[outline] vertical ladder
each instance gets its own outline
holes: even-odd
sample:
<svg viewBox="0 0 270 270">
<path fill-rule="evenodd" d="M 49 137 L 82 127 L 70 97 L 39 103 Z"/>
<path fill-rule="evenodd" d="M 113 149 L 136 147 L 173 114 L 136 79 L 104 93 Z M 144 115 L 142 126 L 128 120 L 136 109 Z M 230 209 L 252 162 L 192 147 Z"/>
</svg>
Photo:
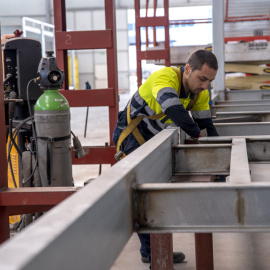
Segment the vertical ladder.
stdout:
<svg viewBox="0 0 270 270">
<path fill-rule="evenodd" d="M 106 30 L 80 31 L 66 31 L 66 15 L 65 0 L 54 0 L 55 39 L 56 55 L 57 61 L 60 69 L 63 69 L 65 73 L 65 82 L 63 86 L 63 90 L 60 91 L 67 99 L 71 107 L 109 106 L 109 130 L 110 138 L 112 138 L 113 131 L 117 121 L 118 109 L 119 111 L 118 103 L 119 99 L 118 94 L 118 79 L 117 60 L 116 37 L 116 29 L 115 0 L 104 0 L 105 6 L 105 10 Z M 82 90 L 68 91 L 69 84 L 68 79 L 67 50 L 82 50 L 85 49 L 106 49 L 107 57 L 107 65 L 108 89 L 92 89 L 88 91 Z M 109 146 L 85 147 L 89 149 L 89 154 L 80 159 L 73 159 L 73 164 L 111 164 L 115 163 L 114 157 L 115 149 L 111 141 Z"/>
<path fill-rule="evenodd" d="M 168 0 L 164 0 L 164 16 L 144 17 L 140 17 L 140 0 L 135 0 L 135 14 L 136 36 L 136 41 L 137 63 L 137 83 L 139 88 L 142 82 L 142 73 L 141 60 L 146 60 L 165 59 L 165 66 L 170 66 L 170 49 L 169 26 L 169 5 Z M 158 50 L 151 50 L 141 51 L 141 36 L 140 31 L 141 27 L 147 27 L 145 28 L 152 27 L 154 28 L 158 26 L 165 26 L 165 48 Z M 153 29 L 154 34 L 156 29 Z M 156 9 L 156 4 L 155 7 Z M 155 11 L 154 14 L 155 16 Z"/>
</svg>

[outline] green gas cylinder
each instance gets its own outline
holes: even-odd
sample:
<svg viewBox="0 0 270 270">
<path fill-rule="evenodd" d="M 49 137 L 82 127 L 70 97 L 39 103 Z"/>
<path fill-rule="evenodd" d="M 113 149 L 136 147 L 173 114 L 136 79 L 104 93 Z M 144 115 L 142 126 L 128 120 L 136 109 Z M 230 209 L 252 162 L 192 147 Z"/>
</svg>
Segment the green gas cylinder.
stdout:
<svg viewBox="0 0 270 270">
<path fill-rule="evenodd" d="M 42 95 L 40 96 L 35 105 L 35 111 L 34 116 L 37 141 L 37 154 L 39 171 L 41 179 L 42 186 L 73 186 L 72 173 L 71 139 L 70 122 L 70 107 L 65 97 L 56 89 L 46 89 Z"/>
</svg>

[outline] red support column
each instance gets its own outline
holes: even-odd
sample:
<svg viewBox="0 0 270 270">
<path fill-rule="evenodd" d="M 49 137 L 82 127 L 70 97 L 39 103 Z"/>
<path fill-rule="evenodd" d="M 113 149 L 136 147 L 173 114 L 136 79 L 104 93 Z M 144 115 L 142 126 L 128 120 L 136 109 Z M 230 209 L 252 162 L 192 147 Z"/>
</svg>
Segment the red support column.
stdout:
<svg viewBox="0 0 270 270">
<path fill-rule="evenodd" d="M 116 9 L 114 0 L 105 0 L 105 11 L 106 25 L 106 29 L 112 29 L 112 46 L 107 49 L 107 65 L 108 83 L 108 87 L 114 89 L 114 105 L 109 107 L 109 132 L 111 141 L 110 145 L 113 146 L 112 137 L 114 129 L 117 122 L 118 113 L 119 109 L 119 105 L 118 84 L 118 78 L 117 57 L 117 53 L 116 30 Z"/>
<path fill-rule="evenodd" d="M 135 5 L 135 20 L 136 38 L 136 49 L 137 67 L 137 81 L 138 89 L 141 84 L 142 80 L 142 75 L 141 62 L 141 58 L 138 57 L 139 52 L 141 52 L 141 39 L 140 28 L 137 23 L 140 17 L 140 2 L 139 0 L 135 0 L 134 7 Z"/>
<path fill-rule="evenodd" d="M 0 178 L 0 189 L 5 188 L 7 188 L 8 184 L 7 175 L 7 166 L 6 145 L 6 140 L 5 119 L 4 95 L 3 82 L 3 76 L 2 57 L 2 53 L 0 53 L 0 128 L 0 173 L 1 171 Z M 8 214 L 7 207 L 5 207 L 0 205 L 0 244 L 2 243 L 9 238 L 9 218 Z M 0 32 L 0 37 L 1 35 L 1 30 Z"/>
<path fill-rule="evenodd" d="M 172 234 L 152 234 L 150 235 L 151 247 L 151 269 L 154 270 L 173 270 L 173 243 Z"/>
<path fill-rule="evenodd" d="M 213 248 L 212 234 L 213 233 L 196 233 L 195 236 L 195 242 L 196 262 L 196 270 L 214 270 Z"/>
<path fill-rule="evenodd" d="M 66 31 L 66 13 L 65 0 L 55 0 L 53 1 L 54 7 L 54 16 L 55 30 L 55 34 L 58 32 Z M 63 85 L 63 89 L 69 89 L 68 72 L 67 50 L 57 49 L 57 46 L 56 48 L 57 64 L 61 70 L 64 70 L 65 76 L 65 80 Z M 68 34 L 66 34 L 65 43 L 67 44 L 70 42 L 69 39 L 70 38 Z"/>
<path fill-rule="evenodd" d="M 170 54 L 169 23 L 169 4 L 168 0 L 164 0 L 164 16 L 144 17 L 140 17 L 140 0 L 134 0 L 135 12 L 136 37 L 136 44 L 137 66 L 137 82 L 138 88 L 142 83 L 142 77 L 141 60 L 148 60 L 165 59 L 165 66 L 170 66 Z M 165 49 L 150 51 L 152 50 L 141 51 L 141 38 L 140 31 L 141 27 L 145 27 L 146 29 L 149 27 L 153 27 L 153 31 L 155 32 L 155 26 L 165 26 Z"/>
</svg>

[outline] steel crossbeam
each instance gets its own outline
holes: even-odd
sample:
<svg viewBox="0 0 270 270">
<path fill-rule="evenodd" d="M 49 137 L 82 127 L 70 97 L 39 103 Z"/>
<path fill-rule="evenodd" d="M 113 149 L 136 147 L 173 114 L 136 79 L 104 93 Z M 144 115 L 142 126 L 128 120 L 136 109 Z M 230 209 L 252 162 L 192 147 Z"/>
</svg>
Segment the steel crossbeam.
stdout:
<svg viewBox="0 0 270 270">
<path fill-rule="evenodd" d="M 138 193 L 137 196 L 137 222 L 139 225 L 137 231 L 141 233 L 150 232 L 225 232 L 244 232 L 248 231 L 257 232 L 270 232 L 270 219 L 269 208 L 270 198 L 269 194 L 270 190 L 270 183 L 229 184 L 225 183 L 179 183 L 167 184 L 143 184 L 136 187 Z"/>
<path fill-rule="evenodd" d="M 216 128 L 219 135 L 222 136 L 250 136 L 265 135 L 269 135 L 270 133 L 270 122 L 242 122 L 240 123 L 216 123 L 214 124 Z"/>
<path fill-rule="evenodd" d="M 213 105 L 212 108 L 214 114 L 218 112 L 232 112 L 255 111 L 265 111 L 269 110 L 270 106 L 270 102 L 266 103 L 262 103 L 252 104 L 254 103 L 246 104 L 242 105 L 240 101 L 239 104 L 231 105 Z"/>
</svg>

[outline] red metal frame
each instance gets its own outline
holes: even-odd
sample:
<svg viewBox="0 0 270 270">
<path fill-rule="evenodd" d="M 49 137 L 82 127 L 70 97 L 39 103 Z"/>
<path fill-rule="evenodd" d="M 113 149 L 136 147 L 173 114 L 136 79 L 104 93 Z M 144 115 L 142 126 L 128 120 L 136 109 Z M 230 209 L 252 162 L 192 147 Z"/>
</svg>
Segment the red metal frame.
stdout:
<svg viewBox="0 0 270 270">
<path fill-rule="evenodd" d="M 64 69 L 66 81 L 61 92 L 67 99 L 71 107 L 109 106 L 109 130 L 110 138 L 112 138 L 113 131 L 116 124 L 119 109 L 118 104 L 119 100 L 118 93 L 117 62 L 116 37 L 115 0 L 104 0 L 105 8 L 106 30 L 84 31 L 66 31 L 66 19 L 65 0 L 54 0 L 55 39 L 56 43 L 56 57 L 60 69 Z M 107 63 L 108 89 L 93 89 L 89 91 L 82 90 L 68 91 L 68 79 L 67 50 L 76 50 L 78 49 L 106 49 L 107 55 Z M 79 160 L 73 160 L 73 164 L 114 164 L 115 162 L 114 158 L 115 148 L 112 142 L 110 142 L 110 146 L 89 147 L 89 155 L 92 155 Z"/>
<path fill-rule="evenodd" d="M 140 0 L 134 0 L 135 12 L 136 39 L 137 66 L 137 83 L 139 88 L 142 82 L 142 74 L 141 61 L 146 60 L 165 59 L 165 65 L 170 67 L 169 35 L 169 15 L 168 13 L 169 9 L 169 5 L 168 0 L 164 0 L 164 16 L 156 17 L 157 16 L 151 17 L 140 17 Z M 150 50 L 142 51 L 141 48 L 141 39 L 140 28 L 145 26 L 147 30 L 148 27 L 153 27 L 155 33 L 155 26 L 165 26 L 165 47 L 163 50 L 159 50 L 149 51 Z M 146 39 L 148 41 L 148 34 Z"/>
</svg>

